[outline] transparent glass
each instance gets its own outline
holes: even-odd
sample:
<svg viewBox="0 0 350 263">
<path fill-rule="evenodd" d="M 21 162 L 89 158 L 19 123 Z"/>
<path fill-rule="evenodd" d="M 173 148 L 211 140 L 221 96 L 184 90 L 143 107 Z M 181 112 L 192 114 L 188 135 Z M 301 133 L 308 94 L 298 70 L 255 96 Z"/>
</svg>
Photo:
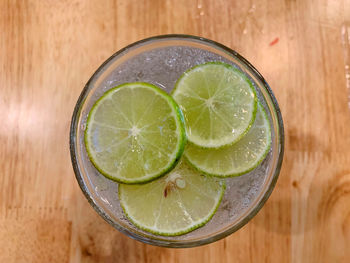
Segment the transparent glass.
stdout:
<svg viewBox="0 0 350 263">
<path fill-rule="evenodd" d="M 168 247 L 190 247 L 202 245 L 216 241 L 236 231 L 248 222 L 262 207 L 270 195 L 278 178 L 283 158 L 284 142 L 284 134 L 282 118 L 277 102 L 269 86 L 257 70 L 245 59 L 236 52 L 218 43 L 203 38 L 185 35 L 163 35 L 141 40 L 126 47 L 115 53 L 97 69 L 84 88 L 77 102 L 72 118 L 70 134 L 70 149 L 72 162 L 77 181 L 89 202 L 98 213 L 111 225 L 125 234 L 137 240 L 150 244 Z M 185 235 L 170 237 L 159 236 L 140 230 L 127 220 L 122 211 L 118 198 L 118 183 L 111 181 L 100 174 L 91 163 L 87 155 L 84 143 L 84 132 L 86 125 L 86 118 L 94 102 L 107 90 L 125 82 L 141 81 L 153 83 L 170 93 L 176 81 L 184 71 L 193 66 L 210 61 L 222 61 L 230 64 L 244 72 L 253 83 L 260 100 L 268 114 L 272 129 L 272 144 L 270 152 L 262 163 L 250 173 L 238 177 L 228 178 L 226 192 L 218 210 L 212 219 L 204 226 Z"/>
</svg>

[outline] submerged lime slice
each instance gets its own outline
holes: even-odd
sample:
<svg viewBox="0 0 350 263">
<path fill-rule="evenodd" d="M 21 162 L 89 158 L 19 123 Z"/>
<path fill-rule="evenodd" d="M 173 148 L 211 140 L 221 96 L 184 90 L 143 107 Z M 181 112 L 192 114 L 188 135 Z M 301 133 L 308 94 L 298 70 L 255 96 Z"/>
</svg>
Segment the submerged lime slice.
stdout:
<svg viewBox="0 0 350 263">
<path fill-rule="evenodd" d="M 186 147 L 185 154 L 186 159 L 197 169 L 205 174 L 223 177 L 235 176 L 243 174 L 255 168 L 266 157 L 271 145 L 271 133 L 269 120 L 263 108 L 259 102 L 255 121 L 248 133 L 238 142 L 228 147 L 217 149 L 204 149 L 190 144 Z"/>
<path fill-rule="evenodd" d="M 217 148 L 232 144 L 240 139 L 249 129 L 255 118 L 257 101 L 254 88 L 250 80 L 241 72 L 230 65 L 219 62 L 212 62 L 200 65 L 189 70 L 183 74 L 177 82 L 173 92 L 173 96 L 182 109 L 186 120 L 186 130 L 189 141 L 198 146 L 208 148 Z"/>
<path fill-rule="evenodd" d="M 85 135 L 85 144 L 89 157 L 97 169 L 104 175 L 113 180 L 124 183 L 144 183 L 163 175 L 174 167 L 182 155 L 186 139 L 182 113 L 173 99 L 163 91 L 155 86 L 147 83 L 127 83 L 114 88 L 106 92 L 94 105 L 89 113 Z"/>
<path fill-rule="evenodd" d="M 140 185 L 125 185 L 121 184 L 119 187 L 119 197 L 123 210 L 130 221 L 143 230 L 160 235 L 172 236 L 184 234 L 200 227 L 210 220 L 215 213 L 221 201 L 225 187 L 225 182 L 219 178 L 203 176 L 183 162 L 181 162 L 178 166 L 167 175 L 161 178 L 146 184 Z"/>
</svg>

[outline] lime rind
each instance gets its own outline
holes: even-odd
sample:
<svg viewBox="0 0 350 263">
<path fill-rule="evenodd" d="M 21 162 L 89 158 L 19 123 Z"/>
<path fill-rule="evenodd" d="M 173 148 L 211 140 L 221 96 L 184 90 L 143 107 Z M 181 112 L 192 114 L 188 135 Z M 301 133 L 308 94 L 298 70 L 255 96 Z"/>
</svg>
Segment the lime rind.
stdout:
<svg viewBox="0 0 350 263">
<path fill-rule="evenodd" d="M 256 91 L 252 82 L 244 73 L 235 67 L 229 64 L 222 62 L 216 61 L 212 61 L 214 62 L 209 62 L 202 64 L 197 65 L 185 71 L 176 82 L 174 88 L 171 92 L 171 95 L 174 97 L 179 88 L 178 89 L 179 84 L 183 79 L 186 76 L 192 71 L 198 68 L 208 65 L 220 65 L 224 67 L 237 73 L 241 77 L 249 84 L 250 90 L 253 94 L 254 98 L 253 102 L 252 117 L 245 130 L 239 135 L 234 138 L 234 139 L 227 143 L 216 145 L 209 145 L 201 144 L 190 139 L 190 135 L 189 137 L 187 133 L 187 141 L 196 146 L 202 148 L 214 149 L 218 149 L 229 146 L 234 144 L 243 138 L 247 133 L 251 127 L 255 120 L 257 109 L 258 100 L 257 96 Z M 178 105 L 182 108 L 180 104 Z"/>
<path fill-rule="evenodd" d="M 141 184 L 149 182 L 163 176 L 173 169 L 177 164 L 181 158 L 183 154 L 187 140 L 186 135 L 184 124 L 184 117 L 182 112 L 180 108 L 172 97 L 164 91 L 152 84 L 144 82 L 135 82 L 131 83 L 125 83 L 115 87 L 109 90 L 102 95 L 94 104 L 91 109 L 87 118 L 86 124 L 86 128 L 84 134 L 84 141 L 86 149 L 87 154 L 90 160 L 94 166 L 103 176 L 119 183 L 130 184 Z M 178 143 L 175 155 L 172 161 L 169 161 L 169 165 L 167 165 L 164 169 L 157 173 L 148 175 L 140 178 L 127 179 L 127 178 L 116 177 L 112 175 L 107 172 L 96 162 L 89 146 L 88 138 L 89 126 L 93 113 L 97 108 L 98 106 L 103 100 L 105 98 L 117 90 L 131 85 L 146 87 L 150 88 L 167 100 L 167 101 L 172 108 L 172 113 L 175 118 L 177 124 L 176 129 L 178 135 Z"/>
<path fill-rule="evenodd" d="M 243 175 L 253 170 L 259 165 L 262 163 L 262 162 L 266 157 L 270 150 L 271 146 L 271 128 L 267 114 L 260 102 L 258 102 L 258 110 L 259 110 L 261 114 L 265 124 L 266 132 L 268 135 L 266 141 L 267 143 L 265 149 L 262 153 L 260 158 L 256 159 L 256 160 L 252 165 L 245 169 L 238 172 L 233 172 L 224 174 L 220 174 L 211 172 L 199 167 L 201 166 L 190 159 L 185 149 L 184 158 L 189 165 L 193 168 L 199 172 L 208 176 L 212 176 L 216 177 L 223 178 L 235 177 Z M 235 144 L 231 145 L 226 148 L 235 147 Z M 192 145 L 193 147 L 200 148 L 193 144 Z M 221 149 L 216 149 L 219 150 L 223 150 L 223 148 L 219 148 Z M 212 149 L 208 149 L 209 151 Z M 191 145 L 190 143 L 189 146 Z"/>
<path fill-rule="evenodd" d="M 197 223 L 197 222 L 190 225 L 186 228 L 182 230 L 178 231 L 171 232 L 159 231 L 155 229 L 146 227 L 135 220 L 128 212 L 128 210 L 123 201 L 123 186 L 119 184 L 118 195 L 122 209 L 127 219 L 133 224 L 140 229 L 156 235 L 167 236 L 177 236 L 186 234 L 199 228 L 206 224 L 210 221 L 217 211 L 220 205 L 226 190 L 226 184 L 225 180 L 220 180 L 220 178 L 218 182 L 220 185 L 220 190 L 219 195 L 216 201 L 216 203 L 212 210 L 208 212 L 208 215 Z M 198 174 L 198 176 L 206 176 L 202 175 Z M 181 163 L 177 165 L 181 166 Z M 172 173 L 170 173 L 166 176 L 168 176 Z M 162 180 L 162 178 L 156 180 Z"/>
</svg>

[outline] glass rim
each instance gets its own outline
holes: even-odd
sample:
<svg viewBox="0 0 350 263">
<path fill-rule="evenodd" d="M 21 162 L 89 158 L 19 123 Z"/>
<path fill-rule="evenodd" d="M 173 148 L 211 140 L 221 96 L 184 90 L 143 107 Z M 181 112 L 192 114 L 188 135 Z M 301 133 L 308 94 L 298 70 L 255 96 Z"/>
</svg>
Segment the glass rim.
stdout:
<svg viewBox="0 0 350 263">
<path fill-rule="evenodd" d="M 264 78 L 252 64 L 237 52 L 230 48 L 222 44 L 212 40 L 198 36 L 183 34 L 167 34 L 149 37 L 132 43 L 119 50 L 112 55 L 100 65 L 90 78 L 82 90 L 75 106 L 71 120 L 69 145 L 70 149 L 71 160 L 75 176 L 82 191 L 90 204 L 101 217 L 112 226 L 124 234 L 134 239 L 145 243 L 164 247 L 179 248 L 185 248 L 205 245 L 219 240 L 224 238 L 240 229 L 246 224 L 259 212 L 270 196 L 277 182 L 282 164 L 284 152 L 284 127 L 280 109 L 276 99 L 270 87 Z M 156 41 L 158 40 L 182 40 L 202 42 L 206 44 L 225 51 L 242 63 L 261 83 L 263 87 L 267 92 L 271 100 L 274 112 L 277 117 L 278 139 L 279 151 L 277 163 L 271 180 L 265 192 L 257 203 L 246 216 L 235 225 L 220 233 L 203 239 L 192 241 L 169 241 L 157 239 L 151 239 L 147 237 L 136 234 L 111 220 L 107 214 L 97 205 L 89 192 L 81 175 L 77 160 L 77 156 L 75 147 L 76 143 L 76 138 L 77 126 L 80 113 L 90 86 L 94 79 L 104 70 L 106 65 L 116 57 L 129 49 L 144 43 Z"/>
</svg>

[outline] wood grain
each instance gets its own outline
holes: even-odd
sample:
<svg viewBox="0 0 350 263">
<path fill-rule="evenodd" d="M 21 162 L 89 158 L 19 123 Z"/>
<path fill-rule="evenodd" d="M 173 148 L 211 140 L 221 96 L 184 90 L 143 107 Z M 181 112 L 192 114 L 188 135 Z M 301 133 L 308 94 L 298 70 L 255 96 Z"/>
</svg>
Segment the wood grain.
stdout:
<svg viewBox="0 0 350 263">
<path fill-rule="evenodd" d="M 350 28 L 350 0 L 331 1 L 323 0 L 246 1 L 210 0 L 189 1 L 185 0 L 164 0 L 48 1 L 0 0 L 0 188 L 0 262 L 224 262 L 350 262 L 350 115 L 345 73 L 349 45 L 342 43 L 342 28 Z M 238 51 L 257 67 L 270 84 L 279 102 L 285 122 L 286 142 L 285 158 L 279 180 L 273 194 L 264 207 L 250 223 L 228 238 L 203 247 L 187 249 L 165 249 L 139 243 L 114 230 L 98 216 L 88 204 L 76 183 L 70 161 L 68 142 L 70 119 L 76 101 L 85 83 L 97 67 L 114 52 L 132 42 L 146 37 L 168 33 L 183 33 L 203 36 L 220 42 Z"/>
</svg>

